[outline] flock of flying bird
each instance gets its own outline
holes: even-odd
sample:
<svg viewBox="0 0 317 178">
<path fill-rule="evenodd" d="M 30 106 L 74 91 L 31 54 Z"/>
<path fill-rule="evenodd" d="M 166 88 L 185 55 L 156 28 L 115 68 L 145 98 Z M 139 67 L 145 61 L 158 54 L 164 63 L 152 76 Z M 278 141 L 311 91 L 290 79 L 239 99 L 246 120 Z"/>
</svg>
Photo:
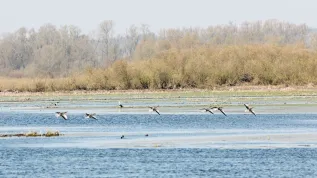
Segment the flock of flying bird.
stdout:
<svg viewBox="0 0 317 178">
<path fill-rule="evenodd" d="M 206 112 L 210 112 L 208 113 L 214 114 L 214 112 L 212 112 L 217 110 L 220 111 L 223 115 L 227 116 L 225 112 L 223 111 L 223 107 L 211 107 L 209 108 L 202 108 L 201 110 L 205 111 Z M 67 114 L 67 112 L 57 112 L 55 113 L 56 117 L 61 117 L 65 120 L 67 120 L 68 119 Z M 96 115 L 95 113 L 85 113 L 85 117 L 90 119 L 94 119 L 97 120 Z M 160 114 L 160 113 L 158 109 L 158 106 L 149 106 L 149 111 L 156 112 L 159 116 Z M 253 110 L 253 107 L 249 106 L 248 104 L 244 104 L 244 105 L 246 108 L 247 109 L 246 112 L 249 112 L 252 113 L 255 117 L 256 115 Z M 119 101 L 119 107 L 122 108 L 124 107 Z M 53 105 L 56 107 L 58 102 Z M 122 140 L 124 137 L 124 135 L 122 135 L 121 138 Z M 147 133 L 145 136 L 149 136 Z"/>
<path fill-rule="evenodd" d="M 208 113 L 215 114 L 211 111 L 215 110 L 219 110 L 223 115 L 227 116 L 225 112 L 224 112 L 222 107 L 213 107 L 209 108 L 203 108 L 202 110 L 206 111 L 204 112 L 210 112 Z M 253 110 L 253 107 L 249 106 L 248 104 L 244 104 L 244 105 L 246 108 L 247 109 L 246 112 L 249 112 L 252 113 L 255 117 L 256 115 Z"/>
<path fill-rule="evenodd" d="M 214 114 L 214 112 L 212 111 L 219 110 L 223 115 L 227 116 L 225 112 L 223 111 L 223 107 L 212 107 L 208 108 L 203 108 L 200 110 L 204 110 L 206 112 L 210 112 L 208 113 Z M 67 112 L 56 112 L 56 117 L 61 117 L 65 120 L 67 120 L 68 119 L 67 114 Z M 88 118 L 97 120 L 96 115 L 95 113 L 85 113 L 85 117 Z M 159 116 L 160 114 L 160 113 L 158 109 L 158 106 L 149 106 L 149 111 L 156 112 Z M 246 112 L 249 112 L 252 113 L 255 117 L 256 115 L 253 110 L 253 107 L 249 106 L 248 104 L 244 104 L 244 105 L 246 108 L 247 109 Z M 123 106 L 120 102 L 118 107 L 123 108 Z M 57 103 L 53 104 L 56 106 L 57 106 Z"/>
</svg>

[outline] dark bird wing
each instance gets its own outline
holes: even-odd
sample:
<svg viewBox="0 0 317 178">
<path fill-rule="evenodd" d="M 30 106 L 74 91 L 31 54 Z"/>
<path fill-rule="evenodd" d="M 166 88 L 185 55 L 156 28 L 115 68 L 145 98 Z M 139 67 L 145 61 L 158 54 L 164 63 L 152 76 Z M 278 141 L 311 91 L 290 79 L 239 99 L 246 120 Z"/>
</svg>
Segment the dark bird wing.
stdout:
<svg viewBox="0 0 317 178">
<path fill-rule="evenodd" d="M 212 114 L 214 114 L 210 109 L 206 109 L 206 111 Z"/>
<path fill-rule="evenodd" d="M 160 115 L 160 114 L 157 109 L 154 109 L 155 112 Z"/>
<path fill-rule="evenodd" d="M 245 104 L 244 105 L 249 111 L 250 109 L 249 105 Z"/>
<path fill-rule="evenodd" d="M 66 114 L 67 112 L 63 113 L 61 113 L 61 117 L 65 120 L 67 120 L 67 115 Z"/>
<path fill-rule="evenodd" d="M 222 109 L 223 108 L 218 108 L 218 110 L 224 114 L 226 116 L 227 116 Z"/>
<path fill-rule="evenodd" d="M 254 110 L 250 109 L 248 110 L 255 116 L 257 115 L 252 111 Z"/>
</svg>

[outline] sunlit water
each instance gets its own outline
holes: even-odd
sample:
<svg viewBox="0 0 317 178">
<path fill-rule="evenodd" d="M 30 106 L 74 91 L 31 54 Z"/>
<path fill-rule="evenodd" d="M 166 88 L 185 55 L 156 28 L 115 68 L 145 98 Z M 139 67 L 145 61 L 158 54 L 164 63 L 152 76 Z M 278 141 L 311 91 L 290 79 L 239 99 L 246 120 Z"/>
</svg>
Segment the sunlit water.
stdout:
<svg viewBox="0 0 317 178">
<path fill-rule="evenodd" d="M 54 112 L 3 112 L 0 118 L 0 133 L 24 133 L 30 131 L 45 132 L 49 130 L 58 131 L 64 136 L 47 138 L 43 137 L 33 138 L 23 137 L 0 138 L 0 177 L 317 177 L 317 143 L 313 141 L 306 141 L 305 138 L 299 142 L 282 143 L 266 141 L 257 142 L 249 141 L 210 141 L 210 138 L 250 135 L 317 133 L 317 114 L 260 114 L 256 117 L 249 114 L 229 114 L 227 118 L 218 112 L 214 115 L 206 113 L 190 114 L 166 114 L 158 115 L 154 113 L 133 113 L 101 114 L 97 115 L 98 120 L 85 119 L 81 111 L 69 112 L 69 121 L 54 117 Z M 120 140 L 121 135 L 126 137 Z M 145 134 L 150 134 L 146 138 Z"/>
</svg>

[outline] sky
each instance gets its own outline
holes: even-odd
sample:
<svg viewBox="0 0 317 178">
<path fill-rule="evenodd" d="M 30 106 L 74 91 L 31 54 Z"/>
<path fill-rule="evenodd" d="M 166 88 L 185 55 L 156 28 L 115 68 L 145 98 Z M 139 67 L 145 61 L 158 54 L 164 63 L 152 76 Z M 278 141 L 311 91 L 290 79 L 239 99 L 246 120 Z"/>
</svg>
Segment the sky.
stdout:
<svg viewBox="0 0 317 178">
<path fill-rule="evenodd" d="M 105 20 L 113 20 L 115 23 L 115 31 L 118 33 L 124 33 L 129 26 L 133 24 L 135 25 L 148 24 L 151 31 L 157 32 L 161 29 L 168 28 L 197 27 L 205 28 L 211 25 L 222 25 L 231 22 L 238 24 L 247 21 L 251 21 L 274 19 L 299 24 L 305 24 L 313 28 L 317 28 L 317 13 L 316 9 L 317 5 L 317 0 L 0 0 L 1 4 L 0 9 L 0 34 L 9 32 L 13 32 L 22 27 L 37 29 L 44 24 L 50 23 L 59 27 L 63 25 L 74 25 L 79 27 L 85 34 L 90 33 L 97 29 L 98 25 Z"/>
</svg>

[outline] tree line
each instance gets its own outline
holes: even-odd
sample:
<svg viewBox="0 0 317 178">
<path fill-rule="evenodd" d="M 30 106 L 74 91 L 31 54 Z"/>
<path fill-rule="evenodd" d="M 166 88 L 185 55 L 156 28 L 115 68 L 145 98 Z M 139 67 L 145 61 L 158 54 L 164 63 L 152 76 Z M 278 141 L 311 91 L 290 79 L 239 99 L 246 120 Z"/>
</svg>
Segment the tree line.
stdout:
<svg viewBox="0 0 317 178">
<path fill-rule="evenodd" d="M 156 33 L 150 31 L 149 25 L 131 26 L 127 29 L 125 34 L 116 34 L 114 30 L 115 23 L 111 21 L 105 21 L 101 23 L 94 34 L 83 34 L 79 28 L 71 25 L 58 28 L 50 24 L 44 25 L 37 30 L 21 28 L 14 32 L 2 36 L 0 40 L 0 68 L 2 76 L 14 78 L 37 78 L 36 83 L 40 80 L 45 83 L 37 85 L 44 90 L 65 90 L 61 87 L 55 86 L 47 81 L 58 80 L 66 80 L 70 89 L 117 89 L 176 88 L 189 87 L 208 88 L 220 85 L 236 85 L 247 82 L 256 85 L 289 84 L 300 85 L 310 83 L 316 83 L 316 73 L 314 67 L 317 63 L 317 32 L 303 24 L 296 24 L 275 20 L 247 22 L 238 25 L 231 23 L 224 25 L 211 26 L 207 28 L 192 28 L 163 29 Z M 19 86 L 27 90 L 33 90 L 34 86 Z"/>
</svg>

